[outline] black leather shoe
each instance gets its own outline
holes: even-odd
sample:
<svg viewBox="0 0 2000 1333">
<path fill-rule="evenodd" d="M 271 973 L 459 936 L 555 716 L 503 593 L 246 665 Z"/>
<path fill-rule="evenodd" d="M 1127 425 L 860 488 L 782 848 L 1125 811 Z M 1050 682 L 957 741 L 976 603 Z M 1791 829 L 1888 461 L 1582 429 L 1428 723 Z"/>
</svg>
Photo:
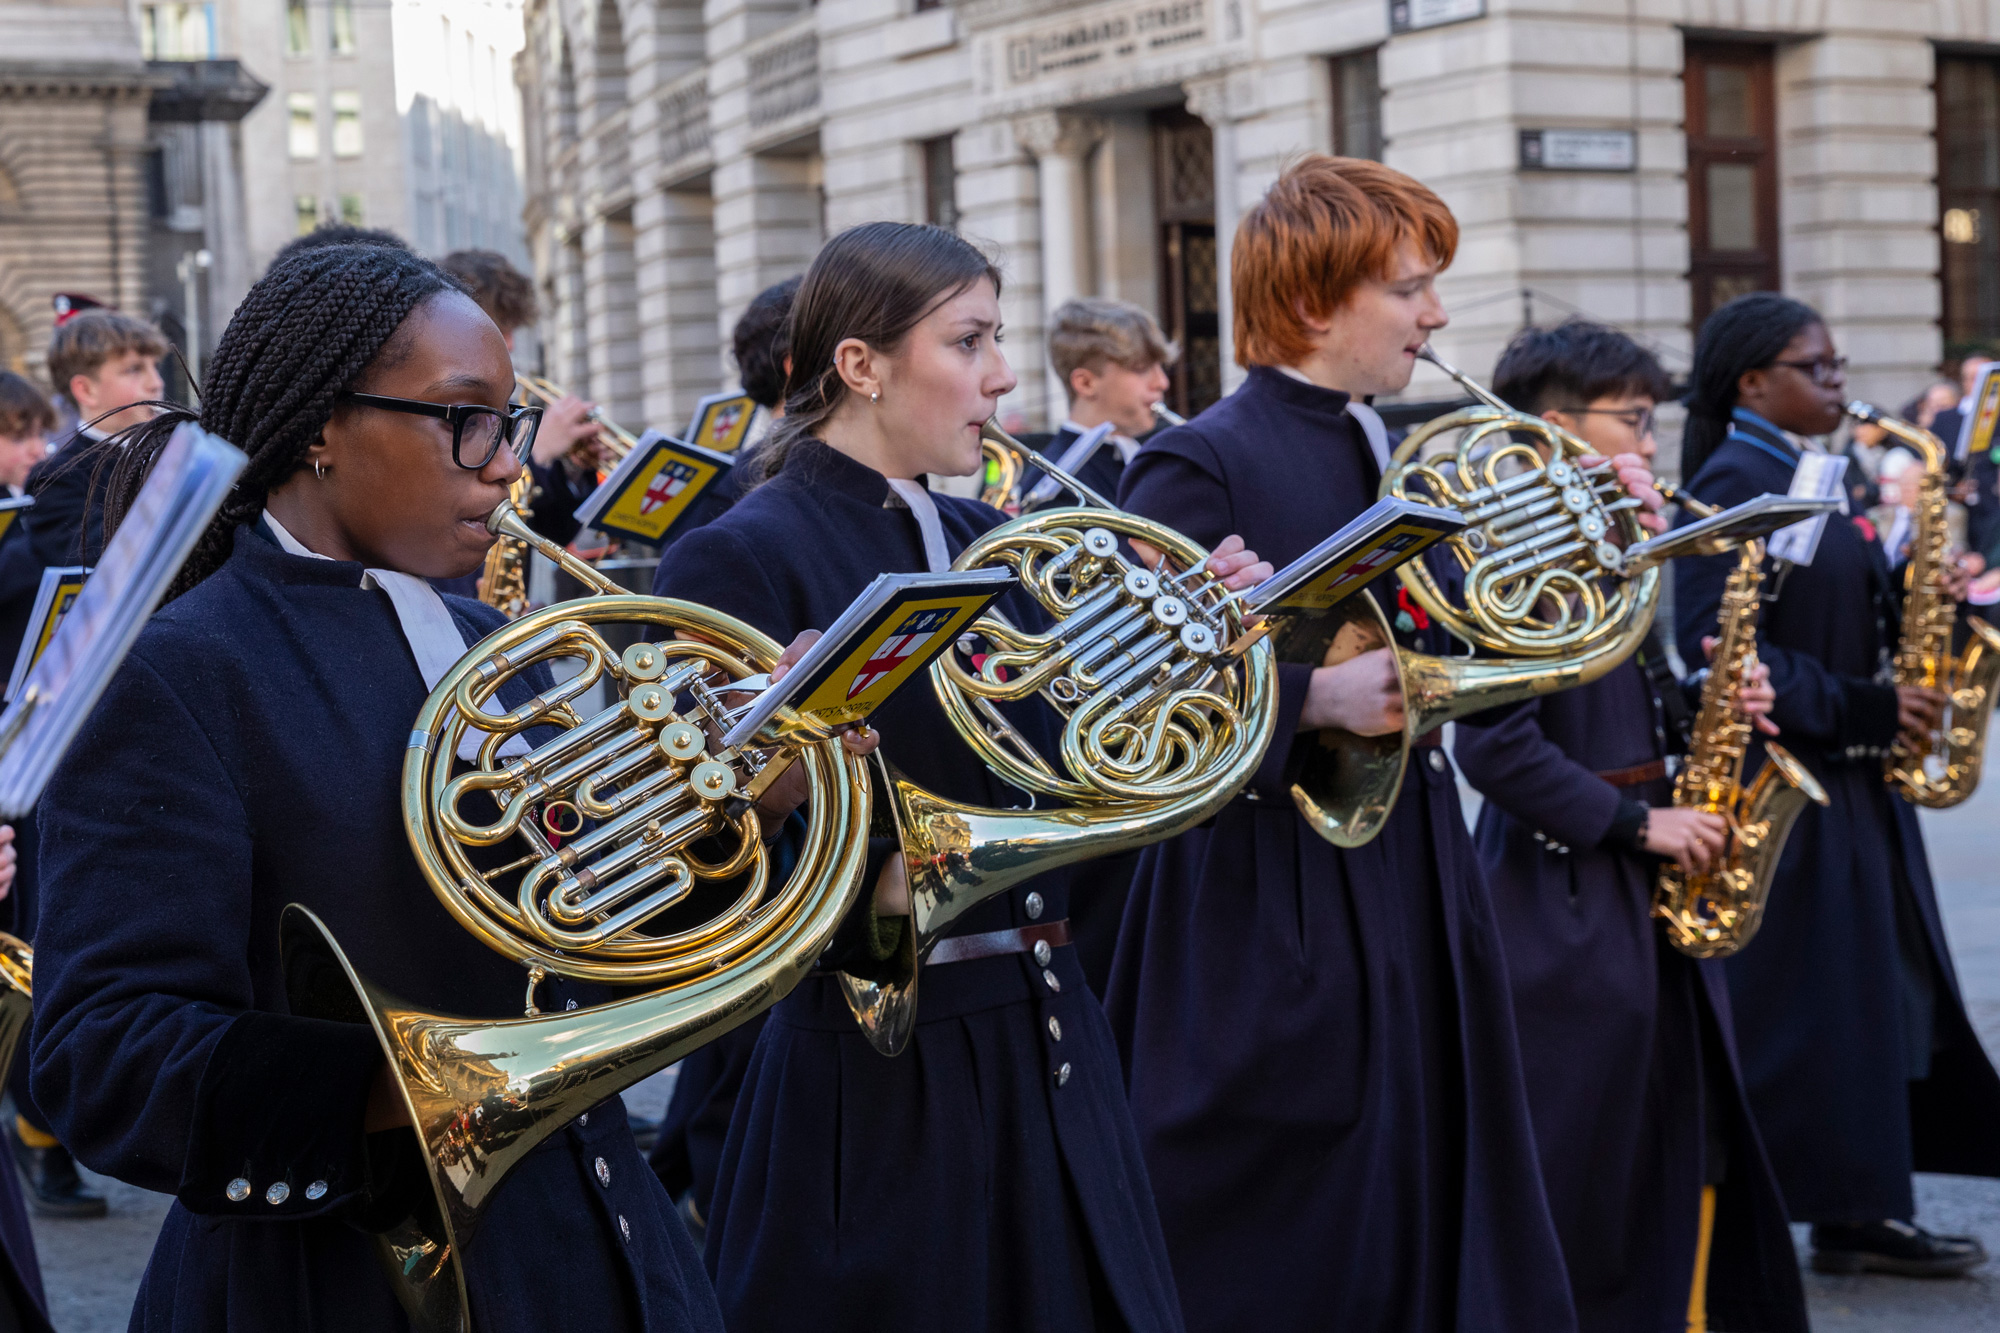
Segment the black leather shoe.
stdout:
<svg viewBox="0 0 2000 1333">
<path fill-rule="evenodd" d="M 1817 1272 L 1844 1274 L 1876 1272 L 1918 1277 L 1957 1276 L 1985 1262 L 1988 1255 L 1976 1237 L 1937 1235 L 1905 1221 L 1887 1220 L 1873 1223 L 1814 1225 L 1811 1235 L 1814 1248 L 1812 1267 Z"/>
<path fill-rule="evenodd" d="M 92 1218 L 107 1214 L 107 1201 L 84 1184 L 68 1151 L 59 1144 L 48 1148 L 34 1148 L 24 1143 L 15 1129 L 9 1125 L 8 1135 L 16 1162 L 24 1181 L 30 1206 L 39 1214 L 53 1217 Z"/>
</svg>

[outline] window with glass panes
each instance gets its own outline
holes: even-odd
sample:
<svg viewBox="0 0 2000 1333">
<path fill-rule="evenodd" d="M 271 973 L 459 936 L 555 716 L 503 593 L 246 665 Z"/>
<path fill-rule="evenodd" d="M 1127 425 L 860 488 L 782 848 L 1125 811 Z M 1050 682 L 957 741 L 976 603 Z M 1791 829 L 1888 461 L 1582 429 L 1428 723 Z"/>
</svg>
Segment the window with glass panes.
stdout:
<svg viewBox="0 0 2000 1333">
<path fill-rule="evenodd" d="M 1688 42 L 1684 76 L 1692 318 L 1697 329 L 1712 310 L 1748 292 L 1777 290 L 1779 283 L 1776 143 L 1773 98 L 1773 55 L 1771 47 L 1749 44 Z"/>
<path fill-rule="evenodd" d="M 316 160 L 319 155 L 319 136 L 314 95 L 309 92 L 289 94 L 287 100 L 289 123 L 289 155 L 294 160 L 301 161 Z"/>
<path fill-rule="evenodd" d="M 140 10 L 142 53 L 147 60 L 205 60 L 216 57 L 216 43 L 214 5 L 209 3 L 161 3 L 143 5 Z"/>
<path fill-rule="evenodd" d="M 953 230 L 957 230 L 958 214 L 955 197 L 956 173 L 953 136 L 939 136 L 922 142 L 926 222 Z"/>
<path fill-rule="evenodd" d="M 286 55 L 293 57 L 302 57 L 310 53 L 310 25 L 306 0 L 285 0 L 286 24 Z"/>
<path fill-rule="evenodd" d="M 1332 145 L 1335 155 L 1381 161 L 1385 146 L 1382 127 L 1378 48 L 1331 57 L 1329 61 L 1333 123 Z"/>
<path fill-rule="evenodd" d="M 332 53 L 340 55 L 353 55 L 356 49 L 355 15 L 352 0 L 334 0 L 329 7 L 329 43 Z"/>
<path fill-rule="evenodd" d="M 363 134 L 361 116 L 361 99 L 358 91 L 344 90 L 331 93 L 332 127 L 332 147 L 336 157 L 351 158 L 360 156 L 363 151 Z"/>
<path fill-rule="evenodd" d="M 1936 67 L 1938 180 L 1943 332 L 1948 358 L 1976 348 L 1991 351 L 2000 340 L 2000 57 L 1939 54 Z"/>
</svg>

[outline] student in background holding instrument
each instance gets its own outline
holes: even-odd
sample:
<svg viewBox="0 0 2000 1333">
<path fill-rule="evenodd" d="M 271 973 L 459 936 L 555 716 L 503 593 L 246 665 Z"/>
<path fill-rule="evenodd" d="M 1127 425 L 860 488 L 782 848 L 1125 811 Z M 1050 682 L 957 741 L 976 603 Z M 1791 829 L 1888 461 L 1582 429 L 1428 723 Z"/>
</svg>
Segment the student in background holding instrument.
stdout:
<svg viewBox="0 0 2000 1333">
<path fill-rule="evenodd" d="M 210 368 L 200 423 L 243 448 L 250 462 L 58 771 L 40 806 L 46 898 L 36 952 L 35 1088 L 83 1159 L 124 1180 L 175 1196 L 139 1294 L 132 1326 L 150 1330 L 406 1329 L 380 1261 L 377 1237 L 431 1199 L 425 1171 L 371 1027 L 293 1016 L 279 947 L 278 916 L 293 901 L 320 914 L 364 974 L 424 1008 L 485 1018 L 520 1014 L 523 972 L 457 924 L 425 886 L 401 820 L 399 792 L 410 728 L 434 681 L 502 618 L 486 606 L 437 594 L 426 581 L 476 569 L 493 539 L 484 522 L 516 477 L 536 416 L 509 404 L 515 381 L 500 331 L 434 264 L 388 246 L 323 246 L 294 255 L 255 283 L 223 334 Z M 720 1332 L 720 1318 L 693 1249 L 611 1097 L 524 1159 L 494 1202 L 468 1260 L 474 1325 L 486 1333 L 559 1328 Z M 115 445 L 106 515 L 113 526 L 184 412 L 170 413 Z M 605 996 L 551 977 L 538 991 L 545 1006 Z"/>
<path fill-rule="evenodd" d="M 53 1137 L 28 1096 L 28 1060 L 21 1052 L 11 1069 L 0 1072 L 16 1102 L 16 1121 L 7 1128 L 21 1174 L 0 1171 L 0 1263 L 0 1328 L 46 1329 L 40 1269 L 24 1204 L 24 1184 L 38 1206 L 58 1215 L 100 1216 L 105 1207 L 102 1196 L 85 1188 L 68 1154 Z M 49 433 L 56 428 L 56 415 L 43 391 L 21 375 L 0 371 L 0 482 L 8 494 L 19 495 L 33 466 L 47 454 Z M 0 661 L 11 669 L 39 588 L 41 570 L 17 515 L 0 537 Z M 32 851 L 32 836 L 20 836 L 13 826 L 0 825 L 0 927 L 22 939 L 32 935 L 33 923 L 18 885 L 26 878 L 23 857 Z M 21 833 L 32 833 L 32 824 L 24 820 Z"/>
<path fill-rule="evenodd" d="M 1330 666 L 1280 665 L 1279 735 L 1249 788 L 1210 824 L 1142 853 L 1106 996 L 1190 1329 L 1303 1328 L 1331 1320 L 1384 1333 L 1468 1328 L 1543 1333 L 1574 1327 L 1562 1260 L 1537 1170 L 1500 944 L 1446 754 L 1428 737 L 1411 754 L 1398 801 L 1379 836 L 1353 851 L 1333 847 L 1294 808 L 1293 772 L 1324 727 L 1375 737 L 1401 731 L 1405 711 L 1389 647 Z M 1250 371 L 1245 385 L 1192 421 L 1156 434 L 1125 472 L 1120 504 L 1209 542 L 1234 529 L 1281 568 L 1373 503 L 1389 447 L 1363 397 L 1402 390 L 1428 337 L 1447 323 L 1433 283 L 1456 249 L 1458 226 L 1439 198 L 1411 177 L 1370 162 L 1311 155 L 1286 173 L 1244 217 L 1231 251 L 1236 355 Z M 1399 642 L 1444 649 L 1443 631 L 1390 604 Z"/>
<path fill-rule="evenodd" d="M 1703 870 L 1722 852 L 1728 831 L 1721 815 L 1674 808 L 1665 757 L 1686 747 L 1693 710 L 1655 629 L 1635 656 L 1592 683 L 1459 723 L 1454 754 L 1469 783 L 1486 797 L 1474 836 L 1487 875 L 1506 960 L 1542 1174 L 1583 1333 L 1674 1333 L 1707 1325 L 1750 1333 L 1804 1333 L 1806 1317 L 1784 1209 L 1741 1087 L 1721 962 L 1697 962 L 1672 948 L 1651 917 L 1655 880 L 1662 858 Z M 1654 456 L 1653 414 L 1669 379 L 1652 354 L 1612 328 L 1575 321 L 1517 335 L 1494 370 L 1493 390 L 1513 407 L 1554 422 L 1605 455 Z M 1767 673 L 1760 668 L 1737 696 L 1744 710 L 1759 717 L 1771 708 Z"/>
<path fill-rule="evenodd" d="M 1793 1220 L 1813 1223 L 1814 1267 L 1824 1272 L 1961 1273 L 1987 1257 L 1975 1238 L 1937 1235 L 1913 1224 L 1912 1170 L 2000 1176 L 2000 1083 L 1965 1015 L 1914 810 L 1885 783 L 1883 757 L 1899 734 L 1934 730 L 1944 702 L 1938 692 L 1889 684 L 1885 666 L 1898 641 L 1902 583 L 1863 524 L 1839 514 L 1828 517 L 1809 565 L 1767 564 L 1759 649 L 1777 696 L 1772 715 L 1789 749 L 1824 785 L 1832 806 L 1806 809 L 1788 842 L 1769 896 L 1766 920 L 1753 945 L 1725 963 L 1746 1086 Z M 1690 494 L 1724 506 L 1790 487 L 1803 450 L 1795 438 L 1829 435 L 1842 420 L 1844 367 L 1824 322 L 1810 307 L 1775 294 L 1753 294 L 1728 303 L 1708 318 L 1697 342 L 1681 464 Z M 1733 554 L 1680 560 L 1675 564 L 1678 635 L 1684 659 L 1712 632 Z"/>
<path fill-rule="evenodd" d="M 1172 1278 L 1119 1079 L 1118 1052 L 1069 946 L 1067 872 L 1040 875 L 971 909 L 925 964 L 914 1032 L 902 1054 L 886 1059 L 868 1045 L 831 975 L 811 976 L 771 1010 L 738 1096 L 712 1204 L 705 1254 L 731 1333 L 921 1328 L 1078 1330 L 1120 1327 L 1144 1333 L 1181 1327 Z M 786 414 L 758 454 L 765 480 L 723 517 L 676 542 L 661 560 L 660 589 L 713 607 L 780 637 L 830 623 L 879 573 L 938 570 L 1005 517 L 982 504 L 926 490 L 927 474 L 968 475 L 980 464 L 980 428 L 1017 381 L 1000 349 L 999 273 L 972 245 L 940 227 L 876 222 L 834 236 L 810 265 L 794 305 Z M 874 717 L 888 756 L 922 787 L 950 800 L 1002 807 L 1024 804 L 955 732 L 931 688 L 903 690 Z M 1269 574 L 1238 542 L 1219 543 L 1210 566 L 1237 588 Z M 1054 713 L 1035 702 L 1007 713 L 1031 740 L 1054 753 Z M 1044 625 L 1040 604 L 1015 589 L 999 605 L 1017 626 Z"/>
<path fill-rule="evenodd" d="M 55 451 L 34 464 L 25 485 L 37 502 L 17 519 L 27 550 L 12 553 L 24 592 L 28 606 L 19 613 L 23 630 L 44 568 L 94 565 L 103 546 L 103 476 L 91 462 L 91 446 L 110 434 L 152 418 L 163 386 L 157 363 L 169 346 L 154 325 L 108 308 L 92 308 L 66 319 L 53 332 L 46 361 L 56 392 L 79 412 L 79 429 Z M 37 1107 L 26 1080 L 24 1056 L 16 1062 L 24 1071 L 12 1081 L 17 1114 L 8 1131 L 14 1156 L 27 1181 L 32 1207 L 49 1216 L 102 1217 L 108 1209 L 104 1197 L 84 1184 L 68 1152 Z M 33 944 L 40 900 L 36 818 L 32 813 L 18 828 L 23 861 L 17 874 L 15 918 L 20 936 Z"/>
<path fill-rule="evenodd" d="M 1067 393 L 1067 414 L 1056 433 L 1045 441 L 1031 441 L 1039 452 L 1060 463 L 1066 450 L 1086 431 L 1109 421 L 1112 433 L 1074 476 L 1104 496 L 1115 496 L 1125 468 L 1140 448 L 1140 440 L 1157 428 L 1152 405 L 1159 402 L 1170 385 L 1167 369 L 1179 355 L 1148 312 L 1125 301 L 1089 297 L 1067 300 L 1052 314 L 1048 340 L 1049 357 Z M 1024 495 L 1044 474 L 1030 466 L 1019 485 Z"/>
</svg>

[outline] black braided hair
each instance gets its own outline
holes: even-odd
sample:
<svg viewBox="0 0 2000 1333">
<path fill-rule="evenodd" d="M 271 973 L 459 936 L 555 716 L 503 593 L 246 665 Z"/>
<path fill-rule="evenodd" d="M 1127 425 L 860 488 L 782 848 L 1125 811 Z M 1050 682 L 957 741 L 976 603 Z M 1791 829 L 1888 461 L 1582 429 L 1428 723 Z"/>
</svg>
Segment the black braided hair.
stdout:
<svg viewBox="0 0 2000 1333">
<path fill-rule="evenodd" d="M 1713 312 L 1702 325 L 1697 340 L 1686 399 L 1687 417 L 1682 438 L 1680 476 L 1691 481 L 1728 433 L 1740 377 L 1748 371 L 1770 367 L 1800 330 L 1824 322 L 1818 312 L 1805 303 L 1774 293 L 1753 293 L 1734 299 Z"/>
<path fill-rule="evenodd" d="M 168 591 L 169 599 L 189 590 L 222 565 L 232 549 L 235 528 L 258 517 L 272 488 L 297 471 L 333 413 L 336 393 L 352 387 L 389 352 L 396 331 L 420 304 L 440 292 L 461 289 L 434 263 L 404 250 L 378 245 L 335 245 L 302 250 L 275 263 L 244 297 L 223 333 L 209 366 L 199 415 L 178 404 L 90 450 L 99 468 L 110 468 L 105 493 L 105 533 L 107 541 L 128 510 L 175 428 L 189 420 L 235 444 L 250 460 Z"/>
</svg>

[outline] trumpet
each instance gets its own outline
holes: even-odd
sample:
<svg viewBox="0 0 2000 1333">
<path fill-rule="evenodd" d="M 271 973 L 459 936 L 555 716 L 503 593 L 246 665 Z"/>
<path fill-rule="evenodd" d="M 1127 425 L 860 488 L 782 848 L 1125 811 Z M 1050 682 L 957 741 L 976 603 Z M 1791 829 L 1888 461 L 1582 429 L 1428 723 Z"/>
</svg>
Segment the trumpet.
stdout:
<svg viewBox="0 0 2000 1333">
<path fill-rule="evenodd" d="M 1658 608 L 1660 572 L 1656 564 L 1627 561 L 1623 547 L 1645 538 L 1636 520 L 1641 503 L 1625 492 L 1608 460 L 1587 466 L 1579 460 L 1595 451 L 1551 422 L 1515 410 L 1426 347 L 1421 352 L 1480 401 L 1417 427 L 1393 453 L 1380 494 L 1461 511 L 1471 523 L 1445 543 L 1466 575 L 1463 604 L 1451 598 L 1421 560 L 1397 567 L 1398 580 L 1413 601 L 1457 638 L 1492 656 L 1442 657 L 1399 648 L 1373 596 L 1353 596 L 1321 617 L 1291 619 L 1272 630 L 1281 659 L 1330 666 L 1375 648 L 1392 647 L 1406 711 L 1402 731 L 1372 738 L 1335 730 L 1320 732 L 1291 795 L 1303 818 L 1331 843 L 1351 849 L 1376 837 L 1391 814 L 1414 741 L 1444 723 L 1492 707 L 1579 686 L 1601 677 L 1639 648 Z M 1455 431 L 1460 437 L 1450 458 L 1425 462 L 1424 446 Z"/>
<path fill-rule="evenodd" d="M 604 436 L 598 446 L 615 461 L 622 460 L 639 442 L 639 436 L 605 418 L 600 408 L 593 407 L 586 419 L 596 424 Z M 551 405 L 568 395 L 564 389 L 546 378 L 517 373 L 516 379 L 517 387 L 525 396 L 542 400 L 545 405 Z M 597 454 L 586 445 L 580 444 L 572 448 L 569 457 L 580 466 L 595 471 L 598 466 Z"/>
<path fill-rule="evenodd" d="M 1276 726 L 1272 657 L 1203 566 L 1207 554 L 1158 524 L 1096 507 L 1045 512 L 998 527 L 961 554 L 957 567 L 1004 564 L 1057 618 L 1051 630 L 1028 634 L 989 612 L 971 627 L 997 649 L 978 665 L 936 662 L 931 680 L 955 726 L 1010 782 L 1070 803 L 1055 809 L 999 810 L 957 804 L 922 790 L 877 756 L 873 769 L 788 709 L 751 744 L 725 748 L 719 741 L 744 709 L 729 700 L 766 687 L 780 646 L 751 627 L 693 603 L 635 595 L 532 529 L 503 501 L 487 526 L 542 553 L 592 589 L 593 595 L 530 612 L 476 644 L 437 684 L 416 719 L 402 777 L 402 818 L 422 874 L 445 911 L 483 943 L 525 967 L 524 1018 L 462 1018 L 415 1009 L 362 978 L 319 918 L 295 903 L 281 919 L 282 946 L 294 1012 L 372 1024 L 417 1134 L 437 1207 L 380 1237 L 379 1250 L 401 1304 L 424 1333 L 467 1328 L 464 1254 L 511 1168 L 569 1120 L 773 1005 L 806 975 L 861 892 L 875 813 L 894 823 L 910 885 L 913 917 L 881 979 L 839 978 L 844 995 L 872 1046 L 893 1056 L 912 1034 L 921 960 L 970 906 L 1053 867 L 1167 838 L 1209 818 L 1250 778 Z M 807 774 L 809 820 L 788 874 L 765 849 L 756 800 L 794 763 Z M 1039 694 L 1065 718 L 1059 765 L 1039 756 L 994 704 Z M 643 990 L 642 995 L 572 1012 L 540 1013 L 535 992 L 550 974 Z M 563 658 L 581 669 L 503 713 L 489 707 L 524 671 Z M 1181 575 L 1141 569 L 1118 551 L 1118 535 L 1139 537 L 1182 563 Z M 707 920 L 687 921 L 684 906 L 702 881 L 727 905 Z M 619 654 L 603 639 L 600 625 L 645 625 L 652 633 Z M 618 697 L 592 714 L 581 701 L 602 683 Z M 491 867 L 492 850 L 513 843 L 526 853 Z M 530 746 L 528 731 L 547 727 L 557 735 Z M 1088 507 L 1104 502 L 1068 477 Z"/>
</svg>

